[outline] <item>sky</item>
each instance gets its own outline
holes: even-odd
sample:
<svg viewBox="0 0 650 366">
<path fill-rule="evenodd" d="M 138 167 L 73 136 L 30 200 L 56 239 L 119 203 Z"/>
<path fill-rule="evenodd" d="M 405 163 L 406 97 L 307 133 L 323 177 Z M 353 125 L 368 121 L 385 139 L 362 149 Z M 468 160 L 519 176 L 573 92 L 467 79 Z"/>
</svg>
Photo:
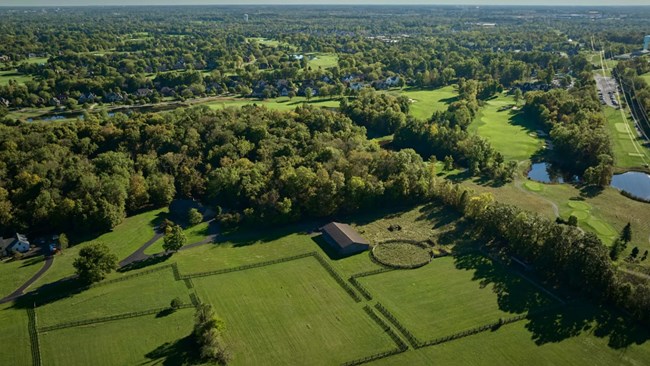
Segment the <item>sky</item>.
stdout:
<svg viewBox="0 0 650 366">
<path fill-rule="evenodd" d="M 219 5 L 230 4 L 243 5 L 266 4 L 285 4 L 289 5 L 304 4 L 328 4 L 349 5 L 353 4 L 382 5 L 394 4 L 398 5 L 415 4 L 460 4 L 483 5 L 565 5 L 605 6 L 610 5 L 618 6 L 629 5 L 650 5 L 649 0 L 529 0 L 422 0 L 265 0 L 141 0 L 0 0 L 0 6 L 75 6 L 92 5 L 96 6 L 119 5 L 207 5 L 214 4 Z"/>
</svg>

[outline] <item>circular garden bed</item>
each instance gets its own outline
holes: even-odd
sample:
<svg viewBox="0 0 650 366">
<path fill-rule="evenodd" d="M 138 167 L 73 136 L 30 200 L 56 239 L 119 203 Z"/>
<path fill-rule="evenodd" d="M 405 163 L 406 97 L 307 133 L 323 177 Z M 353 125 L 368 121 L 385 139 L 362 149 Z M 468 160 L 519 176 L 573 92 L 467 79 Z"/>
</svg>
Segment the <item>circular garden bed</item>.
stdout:
<svg viewBox="0 0 650 366">
<path fill-rule="evenodd" d="M 432 255 L 430 249 L 424 244 L 405 241 L 391 241 L 378 244 L 372 249 L 372 255 L 376 261 L 389 267 L 395 268 L 406 269 L 417 268 L 425 265 L 431 261 Z"/>
</svg>

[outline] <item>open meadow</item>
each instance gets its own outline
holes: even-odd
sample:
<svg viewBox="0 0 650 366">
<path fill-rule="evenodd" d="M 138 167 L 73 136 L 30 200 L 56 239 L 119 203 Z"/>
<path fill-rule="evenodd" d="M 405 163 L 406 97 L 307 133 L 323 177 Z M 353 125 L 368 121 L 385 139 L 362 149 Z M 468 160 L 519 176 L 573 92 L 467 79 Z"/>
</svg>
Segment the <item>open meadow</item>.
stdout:
<svg viewBox="0 0 650 366">
<path fill-rule="evenodd" d="M 413 117 L 424 120 L 428 120 L 434 112 L 446 110 L 449 104 L 457 99 L 458 93 L 454 85 L 451 85 L 435 89 L 426 89 L 408 88 L 397 91 L 392 91 L 389 93 L 396 95 L 405 95 L 411 100 L 410 113 Z"/>
</svg>

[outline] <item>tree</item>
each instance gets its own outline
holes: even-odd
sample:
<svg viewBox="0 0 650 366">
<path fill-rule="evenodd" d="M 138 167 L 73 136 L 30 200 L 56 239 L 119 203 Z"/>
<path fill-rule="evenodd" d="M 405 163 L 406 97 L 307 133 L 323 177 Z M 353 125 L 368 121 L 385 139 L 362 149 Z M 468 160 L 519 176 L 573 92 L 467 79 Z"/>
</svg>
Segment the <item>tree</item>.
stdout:
<svg viewBox="0 0 650 366">
<path fill-rule="evenodd" d="M 203 215 L 195 208 L 191 208 L 188 212 L 188 222 L 191 226 L 195 226 L 203 221 Z"/>
<path fill-rule="evenodd" d="M 212 360 L 224 365 L 228 363 L 232 357 L 230 352 L 222 338 L 222 334 L 225 329 L 223 321 L 217 318 L 211 305 L 209 304 L 200 304 L 197 308 L 195 315 L 195 323 L 193 333 L 195 339 L 200 348 L 200 355 L 203 360 Z"/>
<path fill-rule="evenodd" d="M 313 95 L 313 90 L 309 87 L 307 87 L 304 92 L 305 92 L 305 97 L 307 101 L 310 101 Z"/>
<path fill-rule="evenodd" d="M 627 244 L 628 243 L 632 240 L 632 236 L 631 225 L 629 221 L 626 226 L 623 229 L 621 233 L 620 238 L 623 242 Z"/>
<path fill-rule="evenodd" d="M 62 233 L 59 235 L 58 242 L 58 249 L 62 251 L 68 248 L 69 242 L 69 241 L 66 234 Z"/>
<path fill-rule="evenodd" d="M 618 260 L 618 259 L 620 255 L 626 248 L 626 243 L 620 239 L 616 239 L 611 248 L 609 254 L 610 258 L 614 261 Z"/>
<path fill-rule="evenodd" d="M 447 155 L 444 159 L 444 169 L 447 170 L 452 170 L 454 167 L 454 160 L 452 156 Z"/>
<path fill-rule="evenodd" d="M 522 93 L 521 89 L 517 88 L 515 88 L 514 93 L 514 100 L 516 105 L 519 105 L 519 101 L 520 101 L 522 97 Z"/>
<path fill-rule="evenodd" d="M 639 251 L 638 247 L 634 247 L 631 252 L 630 255 L 631 258 L 636 259 L 638 257 L 640 250 Z"/>
<path fill-rule="evenodd" d="M 117 257 L 111 253 L 109 248 L 105 245 L 101 243 L 94 243 L 81 249 L 78 257 L 74 260 L 73 265 L 79 278 L 82 282 L 90 284 L 101 280 L 109 273 L 117 268 Z"/>
<path fill-rule="evenodd" d="M 574 227 L 578 226 L 578 220 L 576 216 L 572 215 L 570 215 L 567 221 L 567 225 L 574 226 Z"/>
<path fill-rule="evenodd" d="M 178 297 L 177 297 L 173 299 L 170 304 L 170 308 L 173 310 L 176 310 L 180 308 L 183 304 L 182 300 Z"/>
<path fill-rule="evenodd" d="M 185 245 L 187 239 L 185 233 L 180 225 L 174 225 L 167 229 L 164 238 L 163 249 L 166 251 L 172 251 L 176 252 Z"/>
</svg>

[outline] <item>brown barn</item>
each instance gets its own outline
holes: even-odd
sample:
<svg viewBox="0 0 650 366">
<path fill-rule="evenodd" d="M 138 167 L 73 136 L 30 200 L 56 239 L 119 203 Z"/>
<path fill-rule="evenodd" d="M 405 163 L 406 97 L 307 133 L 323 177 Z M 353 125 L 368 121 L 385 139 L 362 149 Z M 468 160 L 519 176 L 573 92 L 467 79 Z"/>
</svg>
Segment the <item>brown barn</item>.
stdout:
<svg viewBox="0 0 650 366">
<path fill-rule="evenodd" d="M 341 255 L 347 255 L 361 252 L 369 249 L 369 243 L 363 238 L 351 227 L 349 225 L 335 222 L 331 222 L 320 229 L 327 243 Z"/>
</svg>

